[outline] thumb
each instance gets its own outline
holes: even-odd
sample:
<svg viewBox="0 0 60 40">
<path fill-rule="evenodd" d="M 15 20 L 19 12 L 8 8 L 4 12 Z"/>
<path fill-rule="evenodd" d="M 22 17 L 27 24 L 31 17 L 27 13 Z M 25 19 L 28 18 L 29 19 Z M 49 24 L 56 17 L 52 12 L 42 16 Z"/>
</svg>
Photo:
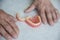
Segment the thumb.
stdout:
<svg viewBox="0 0 60 40">
<path fill-rule="evenodd" d="M 35 5 L 33 4 L 32 4 L 23 12 L 27 13 L 35 9 Z"/>
</svg>

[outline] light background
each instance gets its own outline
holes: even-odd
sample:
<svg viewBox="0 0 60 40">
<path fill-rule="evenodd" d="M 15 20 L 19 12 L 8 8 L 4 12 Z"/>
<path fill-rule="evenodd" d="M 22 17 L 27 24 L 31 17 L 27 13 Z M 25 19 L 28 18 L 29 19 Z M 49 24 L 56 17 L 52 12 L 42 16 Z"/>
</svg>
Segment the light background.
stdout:
<svg viewBox="0 0 60 40">
<path fill-rule="evenodd" d="M 20 30 L 20 32 L 19 37 L 15 40 L 60 40 L 60 21 L 57 22 L 57 24 L 56 22 L 54 26 L 50 26 L 47 24 L 48 25 L 41 24 L 40 27 L 36 28 L 32 28 L 28 25 L 26 23 L 18 22 L 17 23 L 18 26 Z M 11 15 L 13 15 L 15 18 L 16 13 L 19 13 L 22 18 L 28 16 L 32 16 L 36 15 L 36 11 L 35 10 L 29 13 L 30 14 L 26 14 L 24 13 L 24 9 L 26 9 L 32 2 L 32 0 L 3 0 L 2 5 L 0 5 L 1 10 L 2 9 Z M 56 8 L 60 11 L 60 2 L 59 4 L 60 0 L 51 0 L 51 1 Z M 4 38 L 1 38 L 0 40 L 4 40 Z"/>
</svg>

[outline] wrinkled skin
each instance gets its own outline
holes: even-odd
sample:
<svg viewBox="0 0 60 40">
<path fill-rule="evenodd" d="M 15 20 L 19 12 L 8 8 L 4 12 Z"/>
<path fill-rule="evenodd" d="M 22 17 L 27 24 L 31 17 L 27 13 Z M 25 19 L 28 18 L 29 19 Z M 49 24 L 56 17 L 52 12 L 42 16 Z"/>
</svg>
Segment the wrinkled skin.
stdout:
<svg viewBox="0 0 60 40">
<path fill-rule="evenodd" d="M 51 3 L 50 0 L 34 0 L 32 4 L 25 10 L 25 13 L 27 13 L 35 9 L 37 10 L 38 15 L 40 15 L 41 19 L 44 24 L 48 23 L 49 25 L 53 25 L 54 23 L 58 21 L 59 15 L 59 13 L 56 9 Z"/>
<path fill-rule="evenodd" d="M 0 10 L 0 36 L 2 36 L 7 40 L 12 40 L 12 38 L 16 38 L 18 36 L 19 30 L 15 23 L 16 21 L 16 19 L 12 16 L 8 14 L 2 10 Z"/>
</svg>

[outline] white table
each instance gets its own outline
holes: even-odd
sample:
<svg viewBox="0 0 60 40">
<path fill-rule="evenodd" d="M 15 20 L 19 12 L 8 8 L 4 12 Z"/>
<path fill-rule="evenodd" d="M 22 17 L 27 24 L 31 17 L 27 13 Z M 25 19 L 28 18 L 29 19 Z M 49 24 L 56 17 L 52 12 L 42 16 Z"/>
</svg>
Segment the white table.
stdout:
<svg viewBox="0 0 60 40">
<path fill-rule="evenodd" d="M 46 25 L 42 24 L 41 23 L 40 27 L 36 28 L 32 28 L 28 25 L 26 23 L 18 22 L 17 23 L 18 26 L 20 30 L 20 32 L 19 37 L 15 40 L 60 40 L 60 21 L 54 24 L 56 25 L 53 26 L 49 26 L 47 23 Z M 28 14 L 26 14 L 24 13 L 24 9 L 26 9 L 32 2 L 32 0 L 3 0 L 2 7 L 0 8 L 6 11 L 6 12 L 14 16 L 14 18 L 17 12 L 19 13 L 21 17 L 32 16 L 37 15 L 36 14 L 36 11 L 33 11 Z M 60 0 L 53 0 L 50 2 L 53 2 L 53 4 L 60 12 L 59 8 L 60 10 L 59 6 L 60 8 L 60 3 L 59 5 Z M 1 38 L 0 40 L 4 40 L 4 38 Z M 33 15 L 33 14 L 34 14 L 35 15 Z"/>
</svg>

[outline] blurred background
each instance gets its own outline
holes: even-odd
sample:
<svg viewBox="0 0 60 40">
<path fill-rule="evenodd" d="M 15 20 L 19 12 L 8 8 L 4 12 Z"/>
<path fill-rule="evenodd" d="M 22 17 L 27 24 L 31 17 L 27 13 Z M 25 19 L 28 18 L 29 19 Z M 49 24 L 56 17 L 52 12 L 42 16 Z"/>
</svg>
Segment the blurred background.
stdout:
<svg viewBox="0 0 60 40">
<path fill-rule="evenodd" d="M 60 21 L 57 22 L 57 24 L 56 22 L 54 26 L 49 26 L 47 23 L 46 25 L 42 24 L 41 23 L 40 27 L 36 28 L 32 28 L 28 25 L 26 23 L 18 22 L 16 23 L 20 30 L 20 32 L 19 37 L 15 40 L 60 40 Z M 0 0 L 0 9 L 2 9 L 8 13 L 9 14 L 15 17 L 17 12 L 18 13 L 20 14 L 20 18 L 21 16 L 22 18 L 28 16 L 32 16 L 36 15 L 36 11 L 34 10 L 28 14 L 25 14 L 24 11 L 29 5 L 30 7 L 30 5 L 32 2 L 32 0 Z M 55 7 L 56 8 L 57 8 L 59 12 L 60 10 L 60 0 L 50 0 L 51 2 Z M 6 40 L 2 37 L 0 37 L 0 40 Z M 14 39 L 13 38 L 13 40 L 14 40 Z"/>
</svg>

